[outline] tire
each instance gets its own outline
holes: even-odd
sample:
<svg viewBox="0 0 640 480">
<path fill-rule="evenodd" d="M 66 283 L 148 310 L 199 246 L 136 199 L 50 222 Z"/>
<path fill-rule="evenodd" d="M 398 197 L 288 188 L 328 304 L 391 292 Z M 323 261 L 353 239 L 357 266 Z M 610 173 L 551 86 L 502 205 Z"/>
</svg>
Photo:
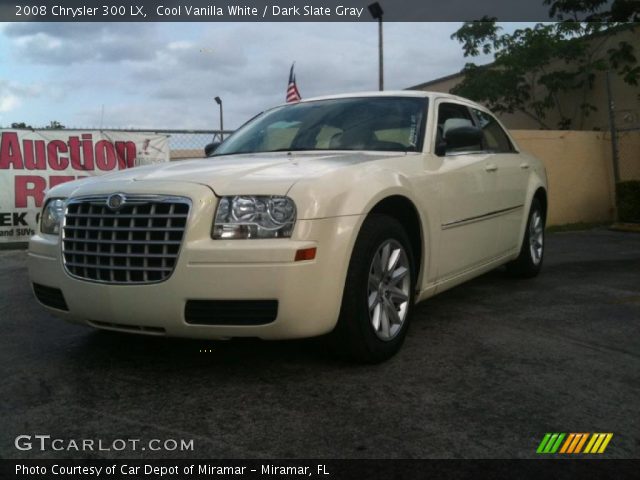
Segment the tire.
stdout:
<svg viewBox="0 0 640 480">
<path fill-rule="evenodd" d="M 333 345 L 339 353 L 359 362 L 368 363 L 378 363 L 392 357 L 400 348 L 404 341 L 413 309 L 416 271 L 411 243 L 402 225 L 392 217 L 385 215 L 372 214 L 367 217 L 358 235 L 349 264 L 340 313 L 336 328 L 331 336 Z M 387 267 L 393 263 L 394 267 L 380 274 L 385 256 Z"/>
<path fill-rule="evenodd" d="M 523 278 L 531 278 L 538 275 L 542 267 L 544 256 L 544 232 L 546 220 L 544 210 L 539 200 L 534 197 L 530 210 L 520 253 L 517 259 L 507 264 L 507 268 L 508 272 L 515 276 Z"/>
</svg>

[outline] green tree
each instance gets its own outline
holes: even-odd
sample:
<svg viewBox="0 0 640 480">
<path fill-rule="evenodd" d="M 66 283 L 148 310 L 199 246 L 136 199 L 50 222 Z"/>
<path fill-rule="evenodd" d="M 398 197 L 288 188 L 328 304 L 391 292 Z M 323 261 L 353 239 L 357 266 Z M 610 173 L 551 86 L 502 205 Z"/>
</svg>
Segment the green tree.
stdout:
<svg viewBox="0 0 640 480">
<path fill-rule="evenodd" d="M 606 48 L 612 37 L 622 29 L 633 29 L 633 24 L 618 21 L 638 18 L 637 8 L 629 8 L 629 0 L 616 0 L 609 11 L 601 11 L 607 0 L 543 0 L 550 8 L 549 13 L 554 22 L 517 30 L 512 33 L 502 33 L 494 18 L 484 18 L 479 21 L 466 23 L 451 36 L 461 43 L 465 57 L 476 57 L 481 54 L 493 54 L 495 60 L 492 64 L 483 66 L 468 62 L 463 70 L 464 77 L 461 83 L 452 89 L 453 93 L 484 103 L 493 110 L 500 113 L 521 112 L 536 121 L 541 128 L 582 128 L 586 117 L 598 107 L 588 102 L 588 92 L 592 89 L 598 72 L 612 70 L 622 77 L 626 83 L 637 86 L 640 79 L 640 66 L 636 65 L 635 48 L 630 42 L 620 41 L 612 47 Z M 576 92 L 581 100 L 569 106 L 561 102 L 562 95 L 568 92 Z M 560 120 L 557 125 L 550 125 L 548 119 L 550 112 L 555 112 Z"/>
<path fill-rule="evenodd" d="M 65 129 L 66 127 L 58 121 L 54 120 L 49 122 L 49 125 L 45 126 L 44 129 Z M 26 122 L 15 122 L 11 124 L 11 128 L 33 129 L 34 127 L 25 123 Z"/>
<path fill-rule="evenodd" d="M 51 120 L 49 125 L 44 128 L 46 129 L 65 129 L 66 127 L 59 122 L 55 120 L 52 121 Z"/>
</svg>

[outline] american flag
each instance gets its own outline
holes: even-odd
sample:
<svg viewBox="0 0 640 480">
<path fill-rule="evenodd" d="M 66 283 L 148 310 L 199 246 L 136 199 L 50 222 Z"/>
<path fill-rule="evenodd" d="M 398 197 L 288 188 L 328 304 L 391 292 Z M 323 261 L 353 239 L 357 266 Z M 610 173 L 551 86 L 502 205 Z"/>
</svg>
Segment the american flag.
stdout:
<svg viewBox="0 0 640 480">
<path fill-rule="evenodd" d="M 286 103 L 292 103 L 297 102 L 301 100 L 301 96 L 298 89 L 296 84 L 296 80 L 294 72 L 294 68 L 295 62 L 291 66 L 288 85 L 286 95 Z"/>
</svg>

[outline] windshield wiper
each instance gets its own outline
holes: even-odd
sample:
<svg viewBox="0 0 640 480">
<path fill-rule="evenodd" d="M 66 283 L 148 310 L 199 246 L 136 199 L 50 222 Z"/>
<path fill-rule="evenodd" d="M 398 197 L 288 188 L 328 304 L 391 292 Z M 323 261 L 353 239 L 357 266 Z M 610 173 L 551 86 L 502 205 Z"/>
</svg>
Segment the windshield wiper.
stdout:
<svg viewBox="0 0 640 480">
<path fill-rule="evenodd" d="M 330 150 L 326 149 L 300 148 L 295 147 L 293 148 L 284 148 L 269 150 L 260 150 L 246 151 L 232 152 L 216 154 L 215 153 L 209 158 L 217 156 L 235 155 L 250 154 L 268 153 L 281 152 L 307 151 L 317 151 Z"/>
<path fill-rule="evenodd" d="M 271 150 L 266 150 L 262 152 L 255 152 L 258 153 L 264 153 L 279 152 L 283 152 L 304 151 L 320 151 L 325 150 L 327 149 L 309 148 L 293 147 L 291 148 L 283 148 Z"/>
</svg>

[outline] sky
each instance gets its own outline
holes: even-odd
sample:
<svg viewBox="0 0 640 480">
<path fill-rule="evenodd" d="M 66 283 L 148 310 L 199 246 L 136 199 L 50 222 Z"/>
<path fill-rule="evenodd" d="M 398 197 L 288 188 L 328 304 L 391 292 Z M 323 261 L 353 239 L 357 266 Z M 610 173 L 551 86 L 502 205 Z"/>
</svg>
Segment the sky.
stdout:
<svg viewBox="0 0 640 480">
<path fill-rule="evenodd" d="M 290 66 L 294 60 L 298 87 L 303 98 L 339 93 L 377 90 L 378 74 L 377 23 L 346 23 L 27 23 L 0 24 L 0 127 L 21 121 L 39 128 L 55 119 L 68 127 L 89 128 L 136 128 L 215 129 L 219 127 L 219 110 L 213 99 L 219 95 L 223 100 L 226 129 L 234 129 L 262 110 L 283 103 Z M 386 23 L 384 27 L 385 89 L 402 89 L 459 71 L 469 59 L 464 58 L 459 44 L 449 37 L 460 27 L 461 23 Z M 473 59 L 475 63 L 488 63 L 490 56 Z M 516 27 L 504 24 L 506 31 Z"/>
</svg>

